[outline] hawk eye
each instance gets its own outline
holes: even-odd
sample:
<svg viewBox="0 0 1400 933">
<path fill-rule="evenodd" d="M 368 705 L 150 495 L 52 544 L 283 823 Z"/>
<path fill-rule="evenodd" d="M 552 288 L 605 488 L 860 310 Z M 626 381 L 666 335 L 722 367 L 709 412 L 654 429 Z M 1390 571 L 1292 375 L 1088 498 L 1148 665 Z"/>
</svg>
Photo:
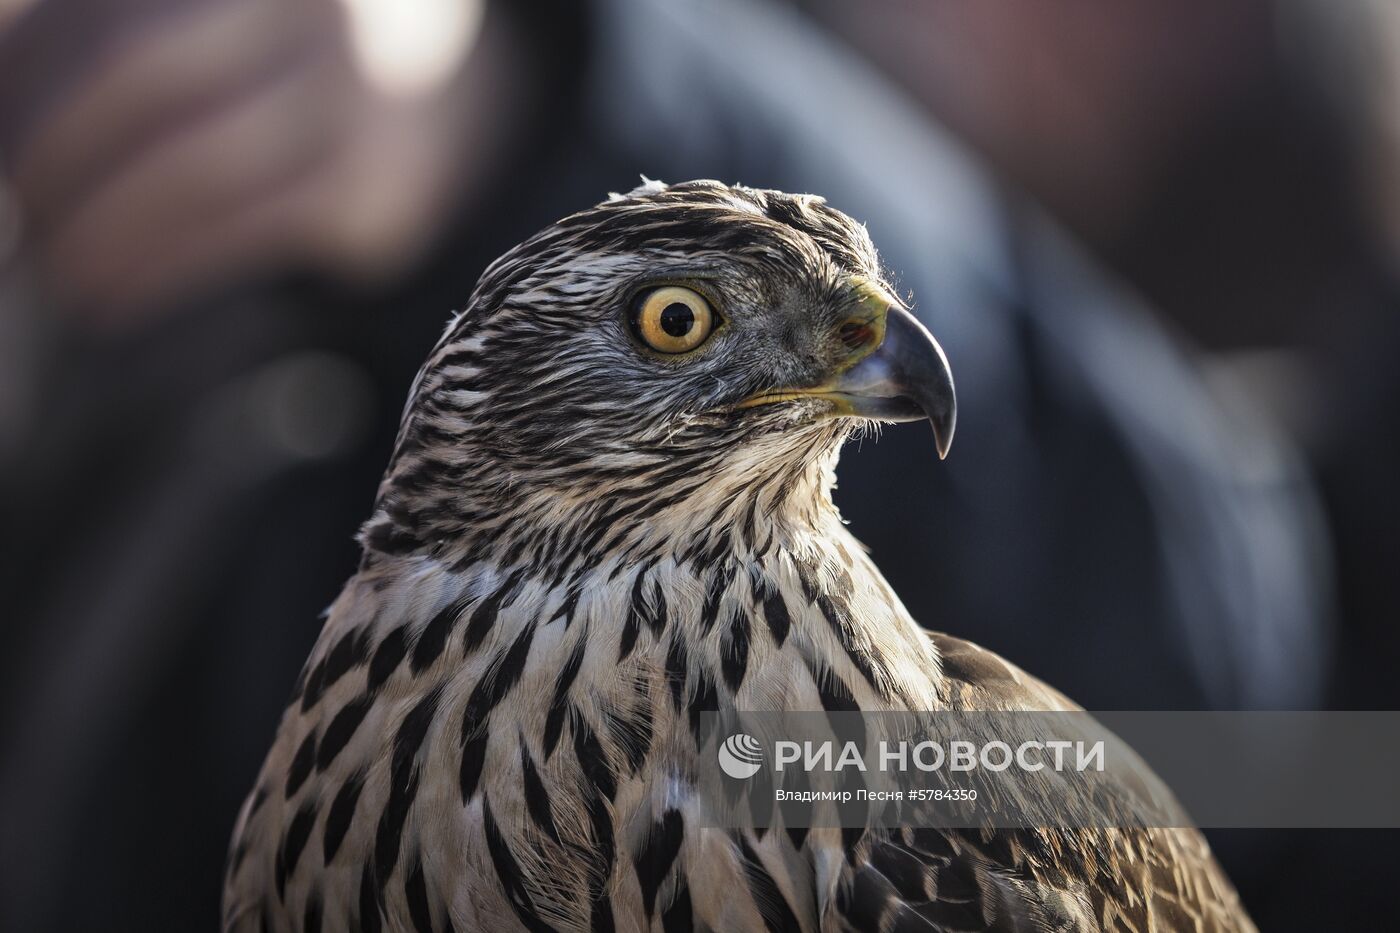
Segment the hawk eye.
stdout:
<svg viewBox="0 0 1400 933">
<path fill-rule="evenodd" d="M 680 354 L 696 349 L 708 338 L 715 325 L 715 316 L 707 300 L 694 290 L 679 286 L 665 286 L 643 294 L 640 299 L 633 314 L 632 323 L 639 337 L 652 349 L 665 354 Z"/>
</svg>

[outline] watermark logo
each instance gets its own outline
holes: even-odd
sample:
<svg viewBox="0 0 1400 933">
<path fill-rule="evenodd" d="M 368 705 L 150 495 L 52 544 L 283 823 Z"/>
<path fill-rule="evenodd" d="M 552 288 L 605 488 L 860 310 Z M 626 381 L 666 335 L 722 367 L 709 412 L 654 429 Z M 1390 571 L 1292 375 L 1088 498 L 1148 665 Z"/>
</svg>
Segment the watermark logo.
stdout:
<svg viewBox="0 0 1400 933">
<path fill-rule="evenodd" d="M 758 740 L 747 734 L 739 733 L 730 736 L 719 748 L 718 759 L 722 771 L 731 778 L 740 779 L 748 779 L 757 774 L 763 766 L 764 759 L 762 746 Z"/>
<path fill-rule="evenodd" d="M 726 709 L 699 713 L 695 741 L 708 763 L 694 775 L 708 825 L 732 829 L 780 826 L 799 828 L 933 827 L 986 830 L 1046 827 L 1138 829 L 1143 827 L 1400 828 L 1400 799 L 1393 776 L 1400 771 L 1400 743 L 1376 739 L 1400 733 L 1400 711 L 1327 712 L 997 711 L 775 711 Z"/>
</svg>

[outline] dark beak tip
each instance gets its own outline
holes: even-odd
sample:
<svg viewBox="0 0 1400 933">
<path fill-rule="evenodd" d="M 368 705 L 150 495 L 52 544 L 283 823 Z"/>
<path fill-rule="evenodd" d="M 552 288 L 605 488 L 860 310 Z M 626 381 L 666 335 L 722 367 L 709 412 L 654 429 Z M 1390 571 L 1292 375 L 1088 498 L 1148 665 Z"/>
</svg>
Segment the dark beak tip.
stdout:
<svg viewBox="0 0 1400 933">
<path fill-rule="evenodd" d="M 951 448 L 955 428 L 955 424 L 952 418 L 942 419 L 930 418 L 935 438 L 936 448 L 940 461 L 945 460 Z"/>
<path fill-rule="evenodd" d="M 887 318 L 887 341 L 891 344 L 890 351 L 895 358 L 898 379 L 931 424 L 940 461 L 947 458 L 955 433 L 957 409 L 955 384 L 947 357 L 939 343 L 911 313 L 901 308 L 892 308 Z"/>
</svg>

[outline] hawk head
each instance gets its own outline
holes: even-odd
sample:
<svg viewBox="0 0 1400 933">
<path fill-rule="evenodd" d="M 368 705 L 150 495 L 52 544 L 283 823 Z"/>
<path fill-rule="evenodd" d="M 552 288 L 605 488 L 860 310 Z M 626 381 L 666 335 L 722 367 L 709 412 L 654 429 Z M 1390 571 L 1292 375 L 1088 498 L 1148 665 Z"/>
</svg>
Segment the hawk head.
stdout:
<svg viewBox="0 0 1400 933">
<path fill-rule="evenodd" d="M 929 419 L 940 456 L 952 441 L 955 413 L 953 382 L 939 345 L 883 284 L 876 252 L 864 228 L 817 197 L 696 181 L 668 186 L 653 182 L 557 222 L 504 255 L 487 269 L 464 311 L 454 319 L 421 372 L 405 414 L 397 449 L 364 540 L 371 551 L 394 553 L 499 547 L 563 549 L 580 535 L 593 535 L 591 547 L 604 545 L 613 524 L 670 516 L 678 535 L 691 520 L 721 520 L 724 508 L 763 508 L 769 515 L 812 498 L 825 501 L 839 445 L 864 422 Z"/>
</svg>

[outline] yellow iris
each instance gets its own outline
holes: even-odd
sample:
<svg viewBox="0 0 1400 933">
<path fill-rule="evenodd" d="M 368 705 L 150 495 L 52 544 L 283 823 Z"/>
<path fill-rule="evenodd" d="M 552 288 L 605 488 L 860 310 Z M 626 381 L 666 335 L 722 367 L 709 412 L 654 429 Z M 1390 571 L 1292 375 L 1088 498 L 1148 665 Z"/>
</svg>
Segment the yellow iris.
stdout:
<svg viewBox="0 0 1400 933">
<path fill-rule="evenodd" d="M 634 323 L 637 333 L 648 346 L 660 353 L 677 354 L 688 352 L 697 348 L 708 338 L 715 326 L 715 315 L 708 301 L 694 290 L 680 286 L 667 286 L 658 288 L 644 296 L 636 313 Z"/>
</svg>

